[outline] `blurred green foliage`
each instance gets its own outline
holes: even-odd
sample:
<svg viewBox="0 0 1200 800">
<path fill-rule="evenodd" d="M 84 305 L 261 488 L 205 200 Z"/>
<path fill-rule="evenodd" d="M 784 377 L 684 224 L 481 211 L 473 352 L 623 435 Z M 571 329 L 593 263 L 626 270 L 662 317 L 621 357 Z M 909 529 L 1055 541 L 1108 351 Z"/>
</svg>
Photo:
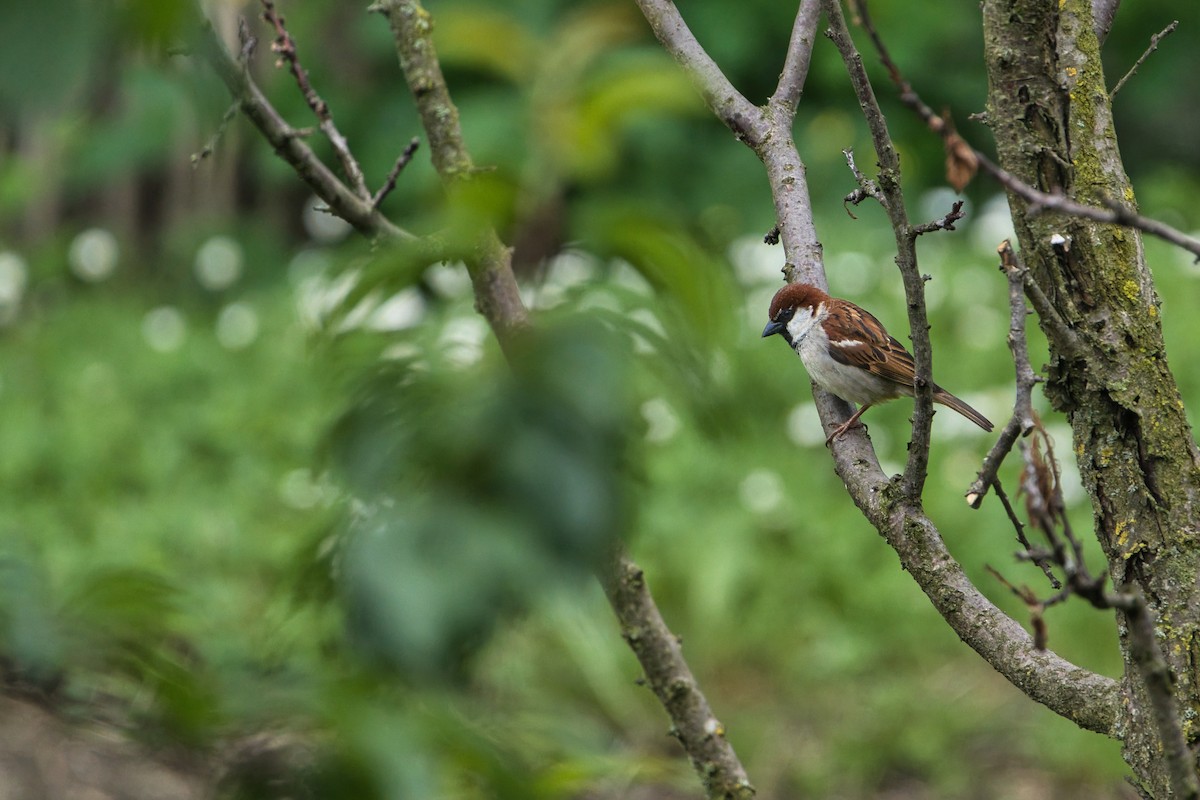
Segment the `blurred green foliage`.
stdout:
<svg viewBox="0 0 1200 800">
<path fill-rule="evenodd" d="M 787 348 L 758 338 L 783 254 L 758 242 L 773 220 L 765 181 L 755 158 L 708 115 L 630 4 L 520 0 L 504 4 L 431 2 L 441 54 L 476 162 L 495 169 L 448 199 L 423 156 L 409 166 L 384 210 L 415 231 L 461 231 L 494 221 L 518 247 L 527 298 L 539 320 L 507 367 L 472 305 L 463 268 L 319 232 L 302 218 L 311 203 L 293 175 L 235 121 L 210 164 L 170 179 L 216 127 L 227 100 L 205 69 L 167 51 L 178 18 L 167 3 L 82 4 L 59 25 L 41 3 L 8 3 L 0 13 L 4 45 L 25 34 L 57 45 L 41 50 L 0 47 L 0 63 L 47 63 L 44 84 L 0 79 L 0 123 L 21 146 L 32 129 L 68 169 L 57 177 L 23 145 L 0 165 L 0 279 L 17 269 L 24 281 L 0 335 L 0 657 L 11 679 L 52 695 L 85 717 L 119 707 L 134 725 L 201 747 L 261 727 L 285 727 L 323 746 L 298 779 L 311 797 L 549 797 L 698 796 L 697 785 L 589 573 L 618 535 L 632 550 L 763 797 L 1120 797 L 1118 748 L 1034 706 L 957 642 L 847 498 L 829 464 L 802 368 Z M 993 249 L 1006 232 L 1002 202 L 977 184 L 959 232 L 922 237 L 938 380 L 998 421 L 1011 401 L 1006 300 Z M 853 221 L 839 207 L 851 184 L 840 149 L 870 150 L 838 60 L 819 42 L 797 125 L 834 290 L 868 305 L 893 331 L 903 331 L 904 308 L 884 214 L 864 204 Z M 419 126 L 399 80 L 386 26 L 357 5 L 282 5 L 310 75 L 376 183 Z M 1186 23 L 1117 98 L 1118 128 L 1145 210 L 1184 228 L 1198 225 L 1187 91 L 1198 75 Z M 938 414 L 926 505 L 970 575 L 1009 614 L 1026 612 L 985 570 L 985 564 L 1038 587 L 1036 571 L 1012 563 L 1012 531 L 994 503 L 972 513 L 960 497 L 988 442 L 966 422 Z M 974 8 L 926 16 L 881 3 L 874 13 L 908 76 L 934 106 L 950 105 L 965 133 L 986 92 Z M 791 24 L 788 8 L 762 0 L 735 14 L 724 3 L 690 4 L 684 14 L 740 89 L 760 100 L 772 90 Z M 1200 397 L 1193 361 L 1195 265 L 1151 240 L 1146 245 L 1164 299 L 1163 322 L 1186 399 Z M 1073 602 L 1049 611 L 1050 645 L 1073 661 L 1115 676 L 1120 668 L 1111 619 Z M 946 213 L 939 148 L 880 88 L 903 154 L 914 219 Z M 1123 7 L 1108 50 L 1115 77 L 1137 57 L 1168 4 Z M 903 464 L 909 407 L 903 400 L 871 412 L 870 433 L 889 471 Z M 258 76 L 282 112 L 300 126 L 307 113 L 287 74 L 270 69 L 269 32 L 259 25 Z M 225 200 L 170 217 L 171 180 L 213 184 L 230 163 L 237 171 Z M 74 250 L 92 225 L 116 229 L 112 275 L 81 270 Z M 239 270 L 220 287 L 197 264 L 217 233 L 236 240 Z M 1089 514 L 1069 467 L 1069 429 L 1049 413 L 1079 530 Z M 133 177 L 150 187 L 142 205 L 101 202 L 93 194 Z M 29 238 L 26 217 L 55 193 L 62 216 L 49 235 Z M 248 773 L 226 787 L 231 796 L 256 797 L 270 790 Z M 1035 366 L 1046 350 L 1034 332 Z"/>
</svg>

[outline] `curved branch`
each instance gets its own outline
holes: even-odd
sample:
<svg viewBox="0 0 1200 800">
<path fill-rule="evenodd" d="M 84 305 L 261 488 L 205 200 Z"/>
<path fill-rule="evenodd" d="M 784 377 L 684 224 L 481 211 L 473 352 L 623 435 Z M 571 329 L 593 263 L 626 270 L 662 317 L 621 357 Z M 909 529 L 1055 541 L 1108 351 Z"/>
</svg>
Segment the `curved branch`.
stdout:
<svg viewBox="0 0 1200 800">
<path fill-rule="evenodd" d="M 949 552 L 939 532 L 919 506 L 905 500 L 891 501 L 891 485 L 874 464 L 846 463 L 839 458 L 836 468 L 856 503 L 900 557 L 903 568 L 910 573 L 943 618 L 960 638 L 1024 694 L 1087 730 L 1115 737 L 1121 692 L 1117 681 L 1074 665 L 1054 653 L 1037 649 L 1033 640 L 1020 624 L 1004 613 L 976 588 Z"/>
<path fill-rule="evenodd" d="M 699 43 L 682 18 L 673 0 L 635 0 L 659 41 L 692 80 L 715 115 L 731 129 L 738 138 L 752 144 L 760 142 L 767 130 L 760 109 L 743 96 L 729 81 L 719 67 Z"/>
</svg>

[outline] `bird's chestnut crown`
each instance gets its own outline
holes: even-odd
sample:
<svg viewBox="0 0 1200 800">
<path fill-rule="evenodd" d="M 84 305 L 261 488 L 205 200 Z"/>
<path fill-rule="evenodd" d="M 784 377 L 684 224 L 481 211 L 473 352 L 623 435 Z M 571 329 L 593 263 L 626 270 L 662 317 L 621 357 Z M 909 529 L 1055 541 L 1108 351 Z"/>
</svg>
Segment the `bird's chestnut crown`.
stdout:
<svg viewBox="0 0 1200 800">
<path fill-rule="evenodd" d="M 823 300 L 827 298 L 826 294 L 818 288 L 809 284 L 793 283 L 782 287 L 775 295 L 772 300 L 769 312 L 769 318 L 773 321 L 785 324 L 791 319 L 798 308 L 815 308 Z"/>
</svg>

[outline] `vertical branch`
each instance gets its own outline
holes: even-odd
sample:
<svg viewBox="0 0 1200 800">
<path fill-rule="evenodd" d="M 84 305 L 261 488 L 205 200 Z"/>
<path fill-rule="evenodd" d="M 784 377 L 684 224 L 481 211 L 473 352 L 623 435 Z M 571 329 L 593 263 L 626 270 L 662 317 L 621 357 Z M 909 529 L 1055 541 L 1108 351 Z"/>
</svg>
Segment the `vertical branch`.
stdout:
<svg viewBox="0 0 1200 800">
<path fill-rule="evenodd" d="M 438 173 L 447 182 L 469 176 L 474 170 L 473 162 L 463 141 L 458 110 L 450 96 L 436 53 L 432 37 L 433 25 L 432 17 L 417 0 L 383 0 L 370 6 L 367 11 L 379 12 L 387 18 L 392 29 L 401 68 L 415 101 L 427 135 L 433 163 Z"/>
<path fill-rule="evenodd" d="M 879 165 L 878 186 L 893 229 L 897 250 L 896 263 L 900 271 L 905 291 L 916 372 L 914 416 L 912 422 L 912 438 L 902 484 L 904 495 L 914 500 L 920 497 L 927 474 L 932 416 L 932 352 L 924 295 L 924 280 L 918 268 L 915 244 L 917 233 L 909 222 L 902 193 L 900 164 L 883 115 L 859 54 L 853 44 L 843 16 L 839 0 L 822 0 L 830 27 L 828 34 L 841 55 L 871 134 Z M 866 14 L 865 1 L 859 13 Z"/>
<path fill-rule="evenodd" d="M 821 11 L 821 0 L 802 0 L 795 20 L 778 86 L 768 102 L 768 107 L 789 109 L 793 116 L 800 99 L 807 76 L 814 42 L 814 37 Z"/>
<path fill-rule="evenodd" d="M 418 0 L 382 0 L 368 9 L 383 14 L 391 26 L 402 71 L 415 100 L 430 147 L 433 164 L 445 184 L 449 187 L 472 176 L 475 168 L 463 140 L 458 111 L 452 100 L 442 72 L 432 37 L 432 18 Z M 490 324 L 503 349 L 511 345 L 512 333 L 528 324 L 528 312 L 521 298 L 511 265 L 512 249 L 503 244 L 495 230 L 490 227 L 473 233 L 472 256 L 466 260 L 475 292 L 477 308 Z"/>
<path fill-rule="evenodd" d="M 1024 298 L 1024 291 L 1028 275 L 1027 270 L 1021 264 L 1009 241 L 1005 240 L 997 249 L 1001 259 L 1000 269 L 1006 274 L 1010 309 L 1010 326 L 1007 340 L 1013 359 L 1015 374 L 1015 394 L 1013 412 L 997 440 L 985 458 L 976 480 L 966 492 L 967 503 L 973 508 L 979 508 L 984 497 L 997 480 L 998 470 L 1019 436 L 1028 435 L 1035 425 L 1032 406 L 1032 391 L 1039 379 L 1032 369 L 1028 355 L 1025 325 L 1028 313 Z"/>
</svg>

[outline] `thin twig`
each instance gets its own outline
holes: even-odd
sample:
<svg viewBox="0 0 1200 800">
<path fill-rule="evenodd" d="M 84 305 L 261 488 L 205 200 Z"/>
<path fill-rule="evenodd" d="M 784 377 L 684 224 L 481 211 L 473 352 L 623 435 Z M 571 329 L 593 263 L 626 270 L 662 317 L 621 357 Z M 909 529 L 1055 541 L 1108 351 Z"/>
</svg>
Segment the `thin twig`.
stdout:
<svg viewBox="0 0 1200 800">
<path fill-rule="evenodd" d="M 914 236 L 918 236 L 937 231 L 955 231 L 955 223 L 966 216 L 962 210 L 965 201 L 960 200 L 953 202 L 951 211 L 942 217 L 932 221 L 914 226 L 912 232 Z"/>
<path fill-rule="evenodd" d="M 965 168 L 969 161 L 989 175 L 1009 191 L 1019 196 L 1030 204 L 1029 212 L 1034 214 L 1046 211 L 1053 211 L 1102 223 L 1134 228 L 1162 239 L 1200 257 L 1200 240 L 1159 221 L 1141 215 L 1114 199 L 1104 208 L 1079 203 L 1063 195 L 1043 192 L 1025 183 L 993 162 L 983 153 L 969 146 L 948 121 L 925 104 L 913 88 L 902 76 L 871 22 L 869 16 L 863 14 L 862 23 L 898 91 L 901 102 L 919 115 L 930 130 L 942 136 L 949 160 Z M 866 0 L 855 0 L 861 12 L 866 6 Z"/>
<path fill-rule="evenodd" d="M 1025 532 L 1025 527 L 1019 518 L 999 479 L 995 478 L 992 482 L 993 490 L 1005 510 L 1007 516 L 1014 528 L 1017 540 L 1022 546 L 1032 562 L 1039 566 L 1053 588 L 1057 590 L 1062 588 L 1062 584 L 1054 574 L 1052 570 L 1052 560 L 1034 549 Z"/>
<path fill-rule="evenodd" d="M 238 102 L 234 102 L 225 111 L 217 128 L 212 135 L 205 143 L 202 148 L 191 156 L 190 161 L 193 168 L 199 168 L 202 162 L 214 153 L 229 124 L 236 115 L 240 107 Z"/>
<path fill-rule="evenodd" d="M 230 54 L 209 22 L 205 19 L 201 27 L 201 53 L 223 81 L 243 112 L 275 150 L 332 210 L 337 215 L 366 235 L 383 235 L 411 240 L 413 235 L 397 226 L 372 207 L 369 202 L 350 190 L 316 155 L 297 130 L 291 126 L 273 106 L 250 76 L 247 65 Z"/>
<path fill-rule="evenodd" d="M 1148 48 L 1137 60 L 1127 73 L 1123 76 L 1109 93 L 1110 102 L 1125 84 L 1157 48 L 1162 39 L 1174 32 L 1178 27 L 1180 21 L 1174 20 L 1160 32 L 1152 36 Z"/>
<path fill-rule="evenodd" d="M 384 184 L 375 194 L 372 199 L 372 204 L 374 208 L 378 209 L 382 202 L 395 188 L 399 175 L 412 159 L 418 148 L 420 142 L 419 138 L 414 136 L 398 158 L 390 171 Z"/>
<path fill-rule="evenodd" d="M 1030 613 L 1031 625 L 1034 630 L 1034 647 L 1041 651 L 1047 650 L 1048 632 L 1043 615 L 1047 603 L 1040 602 L 1034 592 L 1027 586 L 1023 585 L 1019 587 L 1013 584 L 1001 573 L 990 565 L 984 565 L 988 572 L 1025 604 Z"/>
<path fill-rule="evenodd" d="M 330 142 L 353 191 L 362 199 L 370 199 L 361 168 L 351 152 L 346 139 L 337 128 L 327 104 L 318 94 L 312 86 L 307 73 L 300 61 L 294 41 L 286 27 L 284 18 L 277 12 L 273 0 L 261 0 L 263 8 L 263 19 L 274 27 L 276 36 L 271 49 L 280 57 L 277 66 L 286 63 L 308 105 L 319 120 L 319 127 Z"/>
<path fill-rule="evenodd" d="M 1015 369 L 1015 394 L 1013 412 L 1010 419 L 984 460 L 978 476 L 966 493 L 967 502 L 973 508 L 979 508 L 983 498 L 996 479 L 999 468 L 1018 437 L 1027 435 L 1033 430 L 1035 423 L 1032 406 L 1032 390 L 1039 380 L 1029 361 L 1025 324 L 1028 316 L 1024 291 L 1029 283 L 1027 271 L 1020 262 L 1008 239 L 996 248 L 1000 258 L 1000 270 L 1005 273 L 1008 285 L 1010 324 L 1007 340 Z"/>
<path fill-rule="evenodd" d="M 924 278 L 919 271 L 915 243 L 917 235 L 909 221 L 902 192 L 900 162 L 883 115 L 859 54 L 852 41 L 843 16 L 839 0 L 822 0 L 829 27 L 827 34 L 839 51 L 871 134 L 879 168 L 878 184 L 893 231 L 897 249 L 896 261 L 904 286 L 915 366 L 914 409 L 908 457 L 902 479 L 902 490 L 909 499 L 920 498 L 927 475 L 932 421 L 932 352 L 924 293 Z"/>
<path fill-rule="evenodd" d="M 849 216 L 853 219 L 858 218 L 847 208 L 847 204 L 857 206 L 868 197 L 874 198 L 886 211 L 889 202 L 880 189 L 878 183 L 865 174 L 857 167 L 852 148 L 847 148 L 842 151 L 848 165 L 858 184 L 858 188 L 843 198 L 843 205 Z"/>
</svg>

